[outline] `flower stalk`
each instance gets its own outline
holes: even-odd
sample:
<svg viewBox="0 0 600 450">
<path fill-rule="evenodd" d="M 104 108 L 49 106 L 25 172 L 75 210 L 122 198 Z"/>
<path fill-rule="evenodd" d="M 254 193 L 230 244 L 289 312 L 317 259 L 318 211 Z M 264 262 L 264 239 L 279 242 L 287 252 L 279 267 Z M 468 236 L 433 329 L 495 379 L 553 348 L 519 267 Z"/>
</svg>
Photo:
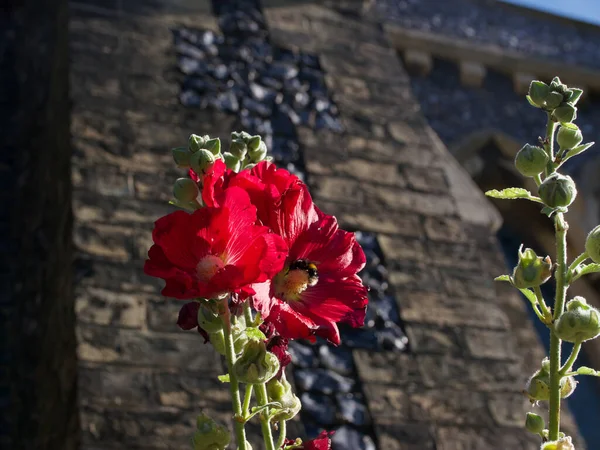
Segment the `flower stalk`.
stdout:
<svg viewBox="0 0 600 450">
<path fill-rule="evenodd" d="M 524 177 L 532 177 L 538 189 L 538 198 L 523 188 L 508 188 L 501 191 L 495 190 L 485 193 L 491 197 L 505 199 L 526 199 L 543 205 L 541 212 L 553 220 L 556 240 L 556 260 L 553 265 L 549 257 L 540 257 L 531 249 L 519 250 L 519 260 L 511 275 L 505 275 L 495 278 L 501 281 L 508 281 L 522 292 L 530 302 L 537 316 L 550 330 L 550 355 L 541 362 L 541 368 L 530 377 L 524 391 L 532 403 L 548 402 L 549 428 L 544 429 L 545 423 L 538 414 L 528 413 L 525 423 L 526 428 L 543 439 L 542 449 L 566 448 L 573 449 L 570 438 L 560 431 L 561 400 L 571 395 L 577 386 L 574 376 L 581 375 L 600 376 L 600 371 L 585 367 L 573 369 L 584 341 L 593 339 L 600 335 L 600 311 L 587 304 L 584 298 L 576 297 L 566 302 L 569 284 L 582 276 L 600 271 L 600 225 L 591 231 L 586 241 L 586 250 L 569 265 L 567 257 L 567 232 L 569 228 L 564 215 L 577 196 L 577 191 L 574 179 L 558 172 L 564 161 L 581 153 L 591 147 L 593 143 L 582 144 L 583 138 L 580 130 L 573 122 L 577 115 L 576 104 L 582 93 L 581 89 L 569 88 L 556 78 L 548 85 L 540 81 L 532 81 L 527 99 L 531 105 L 546 112 L 547 120 L 545 139 L 539 139 L 544 149 L 527 144 L 516 154 L 515 167 Z M 556 292 L 552 311 L 545 303 L 540 287 L 553 276 L 556 283 Z M 565 364 L 561 367 L 562 341 L 572 342 L 574 347 Z M 588 259 L 592 259 L 594 264 L 583 265 Z M 555 150 L 555 135 L 559 149 Z"/>
</svg>

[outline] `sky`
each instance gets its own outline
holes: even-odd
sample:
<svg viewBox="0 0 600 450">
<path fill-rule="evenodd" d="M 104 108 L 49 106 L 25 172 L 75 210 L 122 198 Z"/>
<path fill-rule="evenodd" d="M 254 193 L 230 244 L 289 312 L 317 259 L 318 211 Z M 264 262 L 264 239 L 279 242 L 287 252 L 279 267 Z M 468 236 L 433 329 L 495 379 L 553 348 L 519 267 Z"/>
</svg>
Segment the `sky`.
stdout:
<svg viewBox="0 0 600 450">
<path fill-rule="evenodd" d="M 502 0 L 508 3 L 512 3 L 535 9 L 546 11 L 551 13 L 584 21 L 600 25 L 600 0 Z"/>
</svg>

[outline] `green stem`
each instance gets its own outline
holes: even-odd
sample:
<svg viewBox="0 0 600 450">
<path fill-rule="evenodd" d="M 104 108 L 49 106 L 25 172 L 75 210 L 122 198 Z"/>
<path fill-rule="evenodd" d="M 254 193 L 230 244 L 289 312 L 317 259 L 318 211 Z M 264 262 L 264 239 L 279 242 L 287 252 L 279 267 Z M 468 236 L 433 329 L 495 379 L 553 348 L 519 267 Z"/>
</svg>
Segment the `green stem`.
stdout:
<svg viewBox="0 0 600 450">
<path fill-rule="evenodd" d="M 549 159 L 545 173 L 546 178 L 555 171 L 554 160 L 554 135 L 558 124 L 552 120 L 550 112 L 547 113 L 548 118 L 546 130 L 546 140 L 547 142 L 544 147 L 549 157 Z"/>
<path fill-rule="evenodd" d="M 568 275 L 568 280 L 571 280 L 574 274 L 574 270 L 587 259 L 589 258 L 587 252 L 583 252 L 582 254 L 577 257 L 569 267 L 567 277 Z"/>
<path fill-rule="evenodd" d="M 276 445 L 276 449 L 279 449 L 283 447 L 285 441 L 286 435 L 286 422 L 285 420 L 281 420 L 280 422 L 279 420 L 279 436 Z"/>
<path fill-rule="evenodd" d="M 268 410 L 265 410 L 259 414 L 260 418 L 263 437 L 265 444 L 265 450 L 275 450 L 272 433 L 269 421 Z M 268 404 L 268 398 L 266 386 L 266 383 L 261 383 L 256 385 L 256 394 L 257 402 L 258 406 L 262 406 Z"/>
<path fill-rule="evenodd" d="M 552 331 L 550 341 L 550 388 L 549 411 L 549 440 L 558 440 L 560 425 L 560 381 L 561 377 L 560 373 L 561 355 L 561 341 Z M 565 221 L 562 213 L 557 213 L 555 217 L 555 228 L 557 252 L 557 266 L 555 274 L 556 278 L 556 295 L 553 318 L 555 322 L 563 313 L 566 295 L 567 261 L 566 238 L 568 226 Z"/>
<path fill-rule="evenodd" d="M 247 450 L 244 424 L 238 420 L 243 416 L 242 406 L 239 389 L 239 383 L 234 373 L 233 368 L 236 359 L 231 328 L 231 320 L 227 297 L 222 301 L 220 314 L 223 322 L 223 326 L 226 356 L 228 371 L 230 378 L 230 388 L 232 400 L 232 404 L 234 413 L 234 425 L 236 437 L 238 445 L 238 450 Z"/>
<path fill-rule="evenodd" d="M 537 186 L 540 186 L 542 183 L 541 175 L 539 174 L 538 174 L 533 177 L 535 182 Z"/>
<path fill-rule="evenodd" d="M 581 348 L 582 343 L 580 342 L 576 342 L 573 347 L 572 351 L 568 359 L 560 370 L 559 373 L 563 378 L 567 372 L 570 371 L 577 358 Z"/>
<path fill-rule="evenodd" d="M 250 404 L 253 391 L 253 385 L 251 384 L 247 384 L 245 390 L 244 402 L 242 408 L 244 418 L 245 417 L 249 416 L 250 410 Z"/>
<path fill-rule="evenodd" d="M 246 321 L 246 325 L 250 327 L 251 325 L 252 327 L 253 320 L 252 313 L 249 305 L 249 301 L 247 300 L 246 300 L 243 307 L 244 315 Z"/>
<path fill-rule="evenodd" d="M 544 300 L 543 295 L 539 286 L 533 288 L 538 301 L 538 304 L 542 310 L 543 316 L 542 322 L 548 325 L 551 324 L 552 318 L 552 314 L 548 308 Z"/>
</svg>

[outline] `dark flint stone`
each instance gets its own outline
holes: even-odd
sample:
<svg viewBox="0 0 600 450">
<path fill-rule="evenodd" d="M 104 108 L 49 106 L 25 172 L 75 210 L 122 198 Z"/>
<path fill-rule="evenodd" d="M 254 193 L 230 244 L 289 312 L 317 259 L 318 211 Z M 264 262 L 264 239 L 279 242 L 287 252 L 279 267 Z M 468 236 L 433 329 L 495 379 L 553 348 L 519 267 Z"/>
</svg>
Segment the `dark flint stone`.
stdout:
<svg viewBox="0 0 600 450">
<path fill-rule="evenodd" d="M 183 89 L 185 90 L 192 89 L 197 91 L 201 93 L 208 91 L 214 91 L 216 87 L 210 80 L 205 77 L 204 78 L 194 77 L 187 77 L 183 84 Z"/>
<path fill-rule="evenodd" d="M 296 65 L 302 60 L 299 54 L 290 50 L 285 49 L 281 48 L 278 48 L 275 53 L 275 58 L 277 61 L 289 63 Z"/>
<path fill-rule="evenodd" d="M 301 344 L 296 341 L 290 341 L 289 346 L 289 352 L 292 358 L 293 365 L 304 368 L 317 367 L 318 361 L 313 347 L 311 346 Z"/>
<path fill-rule="evenodd" d="M 408 340 L 406 336 L 399 326 L 395 323 L 387 321 L 384 325 L 384 328 L 375 332 L 380 345 L 384 350 L 391 351 L 397 351 L 401 352 L 406 350 Z"/>
<path fill-rule="evenodd" d="M 251 134 L 269 135 L 273 135 L 273 128 L 270 120 L 265 120 L 261 118 L 250 114 L 248 110 L 244 109 L 241 113 L 241 122 L 242 126 L 245 130 Z"/>
<path fill-rule="evenodd" d="M 302 64 L 308 67 L 316 69 L 320 69 L 320 66 L 318 58 L 316 55 L 308 54 L 303 52 L 301 53 L 300 54 L 300 60 Z"/>
<path fill-rule="evenodd" d="M 206 73 L 207 69 L 206 64 L 202 62 L 192 58 L 186 57 L 180 57 L 178 60 L 178 67 L 181 71 L 183 73 L 187 75 L 193 74 L 197 74 L 201 75 Z"/>
<path fill-rule="evenodd" d="M 353 359 L 351 351 L 349 349 L 342 347 L 334 347 L 330 345 L 323 345 L 319 347 L 319 354 L 322 364 L 327 368 L 343 375 L 352 375 L 354 367 Z"/>
<path fill-rule="evenodd" d="M 314 102 L 314 107 L 316 111 L 321 112 L 325 111 L 329 109 L 331 105 L 331 103 L 328 99 L 324 98 L 316 98 Z"/>
<path fill-rule="evenodd" d="M 292 123 L 296 125 L 300 123 L 300 117 L 294 108 L 289 105 L 290 104 L 283 104 L 279 105 L 278 109 L 290 119 Z"/>
<path fill-rule="evenodd" d="M 376 235 L 373 233 L 357 231 L 355 235 L 358 241 L 363 248 L 372 249 L 370 250 L 378 251 L 379 247 L 377 241 Z"/>
<path fill-rule="evenodd" d="M 328 397 L 321 394 L 309 392 L 306 392 L 301 395 L 302 413 L 307 415 L 319 425 L 325 426 L 334 424 L 336 419 L 336 410 L 334 402 Z"/>
<path fill-rule="evenodd" d="M 229 91 L 220 93 L 215 96 L 210 96 L 208 99 L 208 104 L 219 110 L 224 111 L 235 113 L 239 110 L 239 103 L 236 97 L 233 92 Z"/>
<path fill-rule="evenodd" d="M 306 91 L 309 89 L 309 85 L 301 82 L 298 78 L 292 78 L 284 80 L 284 84 L 283 88 L 285 92 L 293 96 L 296 92 L 301 91 Z"/>
<path fill-rule="evenodd" d="M 371 249 L 363 249 L 364 252 L 366 257 L 366 268 L 371 268 L 375 267 L 380 264 L 380 258 L 378 254 Z"/>
<path fill-rule="evenodd" d="M 261 102 L 268 103 L 272 103 L 276 100 L 277 95 L 276 91 L 272 89 L 255 82 L 250 82 L 249 87 L 253 97 L 257 100 Z"/>
<path fill-rule="evenodd" d="M 279 163 L 285 165 L 289 163 L 297 163 L 300 157 L 299 152 L 299 146 L 294 140 L 287 138 L 276 137 L 273 141 L 273 146 L 270 148 L 272 157 Z"/>
<path fill-rule="evenodd" d="M 294 108 L 299 109 L 303 109 L 307 107 L 310 103 L 311 100 L 309 94 L 305 92 L 301 91 L 295 93 L 293 100 L 294 106 Z"/>
<path fill-rule="evenodd" d="M 274 109 L 274 113 L 272 117 L 273 126 L 277 133 L 282 135 L 295 136 L 295 128 L 293 123 L 288 114 L 280 109 L 285 105 L 280 105 Z"/>
<path fill-rule="evenodd" d="M 262 84 L 278 91 L 282 88 L 283 84 L 282 82 L 274 78 L 267 76 L 262 75 L 259 77 L 261 84 Z"/>
<path fill-rule="evenodd" d="M 226 65 L 222 64 L 219 64 L 212 67 L 211 71 L 211 75 L 218 80 L 224 80 L 228 78 L 229 76 L 229 71 Z"/>
<path fill-rule="evenodd" d="M 201 49 L 186 41 L 182 40 L 178 40 L 175 44 L 175 49 L 178 54 L 200 60 L 204 60 L 205 54 Z"/>
<path fill-rule="evenodd" d="M 378 316 L 384 321 L 397 322 L 399 321 L 399 314 L 398 307 L 396 301 L 394 297 L 390 295 L 377 296 L 373 295 L 374 296 L 369 295 L 371 300 L 369 304 L 375 311 Z"/>
<path fill-rule="evenodd" d="M 199 107 L 201 104 L 201 98 L 195 91 L 191 90 L 185 90 L 180 93 L 180 101 L 184 106 L 193 107 Z"/>
<path fill-rule="evenodd" d="M 272 111 L 272 107 L 270 107 L 266 104 L 257 101 L 251 98 L 245 97 L 242 102 L 244 108 L 245 108 L 252 114 L 256 114 L 265 118 L 269 117 Z"/>
<path fill-rule="evenodd" d="M 333 450 L 376 450 L 375 442 L 369 436 L 361 433 L 353 428 L 346 426 L 341 426 L 332 437 Z"/>
<path fill-rule="evenodd" d="M 357 348 L 371 350 L 378 350 L 379 348 L 377 337 L 372 329 L 362 329 L 346 327 L 340 327 L 341 338 L 343 343 L 350 348 Z"/>
<path fill-rule="evenodd" d="M 294 79 L 298 74 L 298 68 L 291 63 L 275 61 L 267 68 L 267 75 L 276 79 L 283 80 L 287 80 Z"/>
<path fill-rule="evenodd" d="M 351 424 L 359 426 L 367 425 L 370 421 L 367 408 L 360 394 L 347 393 L 349 394 L 337 394 L 336 397 L 339 408 L 340 414 L 344 421 Z"/>
<path fill-rule="evenodd" d="M 302 389 L 306 391 L 316 391 L 328 394 L 343 392 L 350 392 L 354 387 L 355 381 L 349 378 L 345 377 L 326 369 L 300 369 L 295 372 L 294 376 L 296 384 Z"/>
<path fill-rule="evenodd" d="M 343 132 L 343 127 L 341 121 L 328 113 L 319 113 L 316 119 L 315 126 L 318 130 L 323 128 L 331 130 L 337 132 Z"/>
</svg>

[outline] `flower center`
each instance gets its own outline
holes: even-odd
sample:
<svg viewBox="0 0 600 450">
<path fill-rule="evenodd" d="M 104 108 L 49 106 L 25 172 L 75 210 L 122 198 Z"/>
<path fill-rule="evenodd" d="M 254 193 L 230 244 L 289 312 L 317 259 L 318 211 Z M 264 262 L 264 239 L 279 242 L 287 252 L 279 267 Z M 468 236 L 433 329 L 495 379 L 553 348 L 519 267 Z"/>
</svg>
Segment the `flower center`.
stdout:
<svg viewBox="0 0 600 450">
<path fill-rule="evenodd" d="M 199 281 L 205 283 L 209 282 L 212 277 L 225 265 L 221 258 L 214 255 L 207 255 L 199 261 L 196 267 L 196 274 Z"/>
<path fill-rule="evenodd" d="M 273 280 L 273 284 L 276 296 L 288 302 L 298 301 L 301 294 L 309 287 L 316 285 L 318 281 L 318 277 L 317 268 L 315 264 L 303 259 L 292 262 L 290 266 L 277 274 Z"/>
</svg>

